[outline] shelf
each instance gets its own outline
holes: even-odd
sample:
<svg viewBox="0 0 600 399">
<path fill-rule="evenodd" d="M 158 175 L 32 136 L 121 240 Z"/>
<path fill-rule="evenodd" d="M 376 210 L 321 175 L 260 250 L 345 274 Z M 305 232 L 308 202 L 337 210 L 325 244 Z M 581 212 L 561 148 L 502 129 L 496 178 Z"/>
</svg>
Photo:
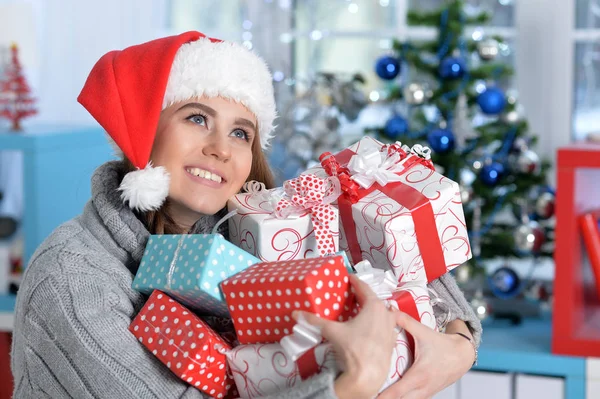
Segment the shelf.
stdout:
<svg viewBox="0 0 600 399">
<path fill-rule="evenodd" d="M 16 296 L 8 294 L 9 295 L 0 295 L 0 332 L 5 331 L 12 331 L 14 323 L 14 309 L 16 300 Z"/>
<path fill-rule="evenodd" d="M 580 378 L 585 378 L 585 358 L 568 356 L 555 355 L 551 353 L 552 328 L 551 319 L 525 319 L 522 324 L 513 326 L 503 322 L 493 322 L 484 326 L 483 339 L 480 349 L 479 362 L 475 369 L 495 371 L 509 372 Z"/>
<path fill-rule="evenodd" d="M 8 295 L 0 295 L 0 313 L 9 312 L 13 312 L 16 301 L 16 295 L 6 294 Z"/>
<path fill-rule="evenodd" d="M 0 131 L 0 147 L 4 150 L 20 150 L 24 151 L 72 148 L 77 148 L 107 144 L 106 136 L 100 128 L 92 126 L 54 126 L 34 125 L 27 128 L 25 131 L 17 133 L 8 131 Z"/>
</svg>

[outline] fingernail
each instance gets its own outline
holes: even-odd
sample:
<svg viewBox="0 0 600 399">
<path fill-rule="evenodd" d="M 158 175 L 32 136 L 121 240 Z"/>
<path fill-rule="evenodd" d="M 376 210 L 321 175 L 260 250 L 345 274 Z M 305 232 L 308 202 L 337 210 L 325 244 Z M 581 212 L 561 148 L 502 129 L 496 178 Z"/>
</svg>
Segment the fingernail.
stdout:
<svg viewBox="0 0 600 399">
<path fill-rule="evenodd" d="M 299 311 L 294 310 L 292 313 L 292 315 L 291 315 L 294 320 L 297 320 L 299 315 Z"/>
</svg>

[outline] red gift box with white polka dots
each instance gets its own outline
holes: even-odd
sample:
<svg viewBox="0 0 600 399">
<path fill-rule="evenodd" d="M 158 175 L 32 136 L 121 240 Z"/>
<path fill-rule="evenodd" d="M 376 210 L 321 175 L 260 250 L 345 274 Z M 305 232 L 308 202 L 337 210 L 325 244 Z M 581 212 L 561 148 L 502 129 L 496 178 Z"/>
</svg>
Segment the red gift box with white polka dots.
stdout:
<svg viewBox="0 0 600 399">
<path fill-rule="evenodd" d="M 151 351 L 155 356 L 180 378 L 200 390 L 216 398 L 224 398 L 233 383 L 227 372 L 226 358 L 224 352 L 232 348 L 203 321 L 195 315 L 160 291 L 155 290 L 145 305 L 130 325 L 129 329 L 147 349 Z"/>
<path fill-rule="evenodd" d="M 314 313 L 325 319 L 344 321 L 352 317 L 357 311 L 356 300 L 349 283 L 348 274 L 341 255 L 307 259 L 260 263 L 252 266 L 222 282 L 221 288 L 231 315 L 239 342 L 243 344 L 268 343 L 278 342 L 282 338 L 291 333 L 295 322 L 290 316 L 295 309 Z"/>
</svg>

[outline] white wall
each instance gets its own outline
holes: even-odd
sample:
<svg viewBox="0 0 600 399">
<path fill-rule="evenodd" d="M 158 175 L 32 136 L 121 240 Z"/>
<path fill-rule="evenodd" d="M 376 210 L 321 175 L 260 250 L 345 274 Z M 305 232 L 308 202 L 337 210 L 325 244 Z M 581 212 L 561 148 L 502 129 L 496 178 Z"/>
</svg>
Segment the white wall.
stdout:
<svg viewBox="0 0 600 399">
<path fill-rule="evenodd" d="M 94 124 L 93 118 L 77 103 L 76 99 L 92 66 L 106 52 L 160 37 L 164 33 L 167 17 L 167 0 L 0 0 L 0 11 L 10 4 L 28 4 L 34 9 L 34 21 L 22 21 L 25 26 L 36 31 L 36 51 L 38 56 L 34 65 L 26 65 L 27 76 L 37 98 L 40 113 L 26 123 Z M 5 13 L 0 18 L 0 23 L 11 16 Z M 11 40 L 20 41 L 17 37 Z"/>
</svg>

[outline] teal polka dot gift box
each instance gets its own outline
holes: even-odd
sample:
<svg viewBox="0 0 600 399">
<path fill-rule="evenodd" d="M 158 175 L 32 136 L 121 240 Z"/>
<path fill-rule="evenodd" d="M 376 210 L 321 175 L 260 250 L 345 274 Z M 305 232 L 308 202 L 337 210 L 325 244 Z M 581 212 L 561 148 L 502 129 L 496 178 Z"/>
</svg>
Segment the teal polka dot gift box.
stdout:
<svg viewBox="0 0 600 399">
<path fill-rule="evenodd" d="M 137 273 L 132 284 L 132 288 L 147 295 L 156 289 L 163 291 L 177 301 L 200 314 L 206 314 L 229 317 L 229 313 L 219 286 L 220 282 L 261 261 L 229 242 L 221 234 L 200 234 L 198 235 L 151 235 L 148 241 Z"/>
</svg>

